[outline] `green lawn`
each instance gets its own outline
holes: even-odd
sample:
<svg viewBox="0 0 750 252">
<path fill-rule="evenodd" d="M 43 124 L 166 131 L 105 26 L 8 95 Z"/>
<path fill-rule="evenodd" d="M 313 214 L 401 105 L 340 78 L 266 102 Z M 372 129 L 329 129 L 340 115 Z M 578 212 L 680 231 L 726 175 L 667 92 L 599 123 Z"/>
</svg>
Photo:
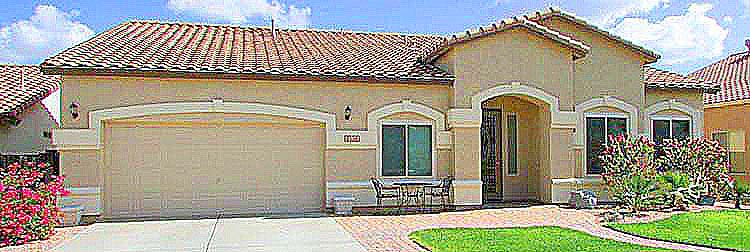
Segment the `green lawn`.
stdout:
<svg viewBox="0 0 750 252">
<path fill-rule="evenodd" d="M 411 239 L 434 252 L 474 251 L 479 252 L 497 252 L 504 251 L 513 252 L 536 251 L 561 251 L 609 251 L 613 252 L 628 251 L 672 251 L 661 249 L 646 247 L 599 238 L 577 231 L 556 227 L 531 227 L 525 228 L 481 229 L 473 228 L 451 229 L 433 229 L 418 231 L 409 235 Z"/>
<path fill-rule="evenodd" d="M 731 248 L 743 251 L 750 251 L 750 211 L 727 210 L 723 211 L 707 211 L 696 213 L 679 214 L 667 219 L 649 223 L 639 224 L 611 224 L 609 226 L 615 229 L 644 236 L 666 240 L 684 242 L 726 248 Z"/>
</svg>

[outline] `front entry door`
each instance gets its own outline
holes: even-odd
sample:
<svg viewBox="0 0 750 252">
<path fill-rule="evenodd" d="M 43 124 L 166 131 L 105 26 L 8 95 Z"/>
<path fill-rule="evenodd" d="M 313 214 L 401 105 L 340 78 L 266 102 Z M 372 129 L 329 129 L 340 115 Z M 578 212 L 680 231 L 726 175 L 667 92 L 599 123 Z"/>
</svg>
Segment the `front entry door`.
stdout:
<svg viewBox="0 0 750 252">
<path fill-rule="evenodd" d="M 502 141 L 501 134 L 502 130 L 501 123 L 502 114 L 501 110 L 488 109 L 484 109 L 482 114 L 481 133 L 481 158 L 482 172 L 481 176 L 483 184 L 483 203 L 502 201 L 503 190 L 502 183 L 502 176 L 498 176 L 502 171 L 502 150 Z"/>
</svg>

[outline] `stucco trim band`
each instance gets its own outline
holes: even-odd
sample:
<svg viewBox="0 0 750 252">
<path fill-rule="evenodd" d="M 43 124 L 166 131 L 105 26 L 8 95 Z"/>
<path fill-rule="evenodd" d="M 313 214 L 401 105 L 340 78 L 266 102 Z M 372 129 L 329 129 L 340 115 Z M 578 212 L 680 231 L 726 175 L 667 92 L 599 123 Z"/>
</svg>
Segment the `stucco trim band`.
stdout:
<svg viewBox="0 0 750 252">
<path fill-rule="evenodd" d="M 471 109 L 461 108 L 451 109 L 448 114 L 448 120 L 450 127 L 480 127 L 482 115 L 482 103 L 493 98 L 506 95 L 518 95 L 525 96 L 537 99 L 549 105 L 551 116 L 551 128 L 570 128 L 576 125 L 575 112 L 569 111 L 560 111 L 559 98 L 541 89 L 518 82 L 509 82 L 483 90 L 472 96 L 472 105 Z"/>
<path fill-rule="evenodd" d="M 585 143 L 586 128 L 585 130 L 586 112 L 589 110 L 601 107 L 609 107 L 618 109 L 624 111 L 626 114 L 629 134 L 633 136 L 638 135 L 638 125 L 639 123 L 638 108 L 635 106 L 619 99 L 609 96 L 604 96 L 606 97 L 593 98 L 579 104 L 575 107 L 577 118 L 575 138 L 576 145 L 583 146 Z"/>
<path fill-rule="evenodd" d="M 89 127 L 93 132 L 93 138 L 90 132 L 78 129 L 74 130 L 70 129 L 66 129 L 56 130 L 54 135 L 65 136 L 63 137 L 54 137 L 55 143 L 75 142 L 81 145 L 96 146 L 97 149 L 101 149 L 103 142 L 103 133 L 104 121 L 118 119 L 157 115 L 174 114 L 199 113 L 231 113 L 256 114 L 286 117 L 319 122 L 325 124 L 326 132 L 326 141 L 327 145 L 331 145 L 331 143 L 336 136 L 336 119 L 334 114 L 324 112 L 291 107 L 258 103 L 224 102 L 221 100 L 214 100 L 209 102 L 186 102 L 164 103 L 128 106 L 116 108 L 93 111 L 89 113 Z M 65 149 L 64 145 L 57 148 Z"/>
</svg>

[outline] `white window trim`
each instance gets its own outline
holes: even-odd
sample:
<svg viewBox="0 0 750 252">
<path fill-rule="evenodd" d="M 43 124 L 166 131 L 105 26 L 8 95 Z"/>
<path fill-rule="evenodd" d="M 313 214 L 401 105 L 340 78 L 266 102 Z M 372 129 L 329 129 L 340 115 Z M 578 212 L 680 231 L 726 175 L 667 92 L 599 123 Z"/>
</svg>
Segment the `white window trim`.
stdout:
<svg viewBox="0 0 750 252">
<path fill-rule="evenodd" d="M 378 163 L 377 172 L 377 176 L 383 178 L 432 178 L 436 177 L 437 171 L 437 145 L 436 141 L 437 139 L 435 126 L 432 121 L 410 120 L 381 120 L 378 124 L 377 165 Z M 383 176 L 382 171 L 383 164 L 382 151 L 382 128 L 386 125 L 401 125 L 405 126 L 406 135 L 405 140 L 408 141 L 408 125 L 423 126 L 431 126 L 431 135 L 432 139 L 431 144 L 431 175 L 427 176 L 410 176 L 408 173 L 408 148 L 405 157 L 406 161 L 406 176 Z M 408 147 L 408 143 L 406 143 L 406 149 Z"/>
<path fill-rule="evenodd" d="M 510 154 L 510 150 L 507 146 L 509 145 L 508 142 L 510 138 L 510 134 L 506 134 L 506 138 L 503 145 L 506 152 L 506 157 L 504 162 L 505 164 L 505 172 L 506 176 L 514 177 L 519 175 L 519 159 L 518 155 L 519 151 L 519 137 L 518 139 L 519 122 L 517 113 L 513 112 L 509 112 L 505 114 L 505 131 L 508 131 L 509 122 L 508 117 L 511 116 L 516 116 L 516 146 L 515 144 L 516 162 L 515 173 L 510 173 L 510 158 L 509 160 Z"/>
<path fill-rule="evenodd" d="M 618 118 L 626 120 L 626 132 L 630 133 L 631 127 L 630 123 L 631 118 L 627 114 L 623 113 L 615 112 L 588 112 L 584 114 L 583 126 L 584 132 L 583 131 L 584 145 L 584 161 L 583 163 L 584 173 L 586 177 L 598 178 L 601 177 L 601 174 L 597 174 L 589 173 L 588 168 L 588 147 L 586 139 L 588 136 L 588 129 L 586 126 L 586 122 L 588 118 L 605 118 L 605 132 L 608 128 L 607 122 L 606 118 Z M 605 144 L 606 146 L 609 137 L 605 134 Z"/>
<path fill-rule="evenodd" d="M 651 116 L 650 118 L 648 127 L 650 131 L 648 137 L 653 140 L 655 139 L 654 136 L 655 131 L 653 127 L 653 122 L 660 120 L 669 121 L 669 133 L 670 137 L 669 139 L 673 138 L 673 132 L 672 121 L 688 121 L 690 129 L 690 136 L 694 138 L 694 123 L 691 117 L 683 115 L 657 115 L 655 116 Z"/>
<path fill-rule="evenodd" d="M 675 110 L 683 113 L 686 115 L 673 115 L 676 116 L 687 116 L 691 122 L 691 137 L 703 137 L 703 110 L 693 108 L 690 106 L 675 99 L 671 99 L 653 104 L 644 111 L 644 114 L 648 116 L 648 122 L 650 125 L 644 128 L 647 132 L 643 132 L 651 138 L 653 133 L 652 128 L 652 121 L 654 117 L 671 116 L 669 115 L 657 115 L 658 112 L 669 110 Z"/>
</svg>

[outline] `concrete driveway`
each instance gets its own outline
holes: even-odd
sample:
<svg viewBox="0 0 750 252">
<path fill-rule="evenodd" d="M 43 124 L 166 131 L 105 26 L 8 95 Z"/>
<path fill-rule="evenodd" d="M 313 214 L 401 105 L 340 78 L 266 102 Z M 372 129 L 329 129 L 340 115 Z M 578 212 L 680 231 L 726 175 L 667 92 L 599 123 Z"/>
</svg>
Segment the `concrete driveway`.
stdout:
<svg viewBox="0 0 750 252">
<path fill-rule="evenodd" d="M 336 251 L 365 251 L 361 245 L 332 218 L 295 218 L 279 219 L 257 218 L 232 218 L 226 219 L 183 220 L 116 223 L 99 223 L 80 233 L 74 238 L 63 243 L 52 251 L 62 252 L 121 252 L 134 251 L 155 252 L 188 251 L 192 252 L 255 251 L 271 252 L 276 251 Z"/>
</svg>

